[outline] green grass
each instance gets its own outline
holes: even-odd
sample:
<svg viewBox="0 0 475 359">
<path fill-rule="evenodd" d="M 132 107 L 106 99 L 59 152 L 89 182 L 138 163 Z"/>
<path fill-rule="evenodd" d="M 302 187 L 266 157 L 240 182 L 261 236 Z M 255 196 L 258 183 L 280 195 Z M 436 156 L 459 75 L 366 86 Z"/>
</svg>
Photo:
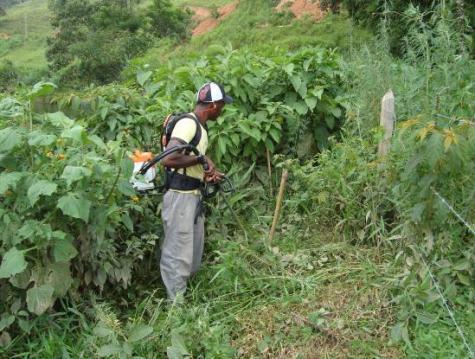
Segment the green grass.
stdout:
<svg viewBox="0 0 475 359">
<path fill-rule="evenodd" d="M 34 351 L 38 358 L 64 357 L 65 353 L 73 357 L 96 357 L 99 348 L 117 339 L 120 343 L 130 324 L 153 326 L 153 333 L 140 343 L 133 344 L 133 354 L 149 358 L 166 358 L 167 347 L 171 346 L 173 333 L 179 333 L 187 350 L 195 357 L 220 358 L 349 358 L 383 357 L 388 358 L 404 358 L 399 346 L 389 344 L 389 332 L 394 319 L 393 307 L 388 305 L 390 297 L 386 281 L 393 275 L 394 267 L 390 265 L 392 254 L 383 250 L 350 245 L 331 236 L 312 233 L 295 241 L 296 233 L 290 233 L 276 240 L 270 248 L 265 247 L 258 233 L 253 233 L 249 242 L 239 235 L 224 239 L 210 233 L 202 269 L 190 282 L 184 305 L 170 308 L 163 300 L 165 294 L 157 274 L 156 281 L 150 281 L 150 271 L 156 271 L 156 267 L 144 268 L 143 282 L 125 292 L 118 292 L 110 287 L 101 299 L 96 299 L 94 310 L 85 311 L 71 303 L 67 305 L 69 309 L 56 315 L 54 327 L 44 318 L 36 321 L 35 336 L 23 336 L 15 339 L 16 346 L 14 354 L 20 357 Z M 94 334 L 94 327 L 98 324 L 113 331 L 110 338 L 101 338 Z"/>
<path fill-rule="evenodd" d="M 152 68 L 160 66 L 167 59 L 176 56 L 198 56 L 209 47 L 216 44 L 221 45 L 231 44 L 233 48 L 239 48 L 246 47 L 263 54 L 271 54 L 277 51 L 285 51 L 297 49 L 303 46 L 319 46 L 335 48 L 345 51 L 353 47 L 371 41 L 372 37 L 367 31 L 353 25 L 346 15 L 336 16 L 330 15 L 321 21 L 316 21 L 310 18 L 295 19 L 290 13 L 277 13 L 268 2 L 261 0 L 254 1 L 242 0 L 237 9 L 219 24 L 217 28 L 200 36 L 191 38 L 189 42 L 177 46 L 173 41 L 167 40 L 160 41 L 156 47 L 152 48 L 143 56 L 135 60 L 135 64 L 149 64 Z"/>
<path fill-rule="evenodd" d="M 52 29 L 49 22 L 49 14 L 47 6 L 47 0 L 31 0 L 19 5 L 7 9 L 7 15 L 0 20 L 0 33 L 4 33 L 10 36 L 10 40 L 2 40 L 0 48 L 0 60 L 8 60 L 14 63 L 15 66 L 34 69 L 44 68 L 46 64 L 45 52 L 47 36 L 51 33 Z M 27 26 L 27 36 L 25 36 L 25 19 Z"/>
</svg>

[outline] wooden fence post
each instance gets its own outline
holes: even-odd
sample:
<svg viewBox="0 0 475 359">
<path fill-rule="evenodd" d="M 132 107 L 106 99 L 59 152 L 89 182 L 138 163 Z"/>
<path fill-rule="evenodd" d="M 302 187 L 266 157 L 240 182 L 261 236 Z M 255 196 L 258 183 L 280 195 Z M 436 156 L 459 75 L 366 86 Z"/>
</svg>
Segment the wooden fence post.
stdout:
<svg viewBox="0 0 475 359">
<path fill-rule="evenodd" d="M 381 158 L 388 154 L 390 149 L 391 142 L 391 138 L 393 133 L 395 120 L 396 119 L 395 112 L 395 98 L 391 89 L 382 97 L 381 107 L 380 124 L 384 129 L 384 137 L 380 142 L 378 146 L 378 157 Z"/>
<path fill-rule="evenodd" d="M 273 221 L 271 229 L 269 236 L 269 243 L 271 243 L 274 237 L 275 232 L 278 222 L 282 205 L 285 189 L 288 177 L 288 170 L 286 169 L 285 168 L 282 174 L 280 186 L 279 191 L 276 202 L 276 206 L 274 214 Z"/>
</svg>

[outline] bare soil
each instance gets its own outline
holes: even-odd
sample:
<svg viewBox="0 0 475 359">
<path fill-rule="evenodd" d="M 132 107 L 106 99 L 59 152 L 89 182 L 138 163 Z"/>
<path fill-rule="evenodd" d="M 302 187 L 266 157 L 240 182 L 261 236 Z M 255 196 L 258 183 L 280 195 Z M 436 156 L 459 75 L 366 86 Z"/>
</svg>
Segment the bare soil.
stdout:
<svg viewBox="0 0 475 359">
<path fill-rule="evenodd" d="M 282 0 L 277 7 L 276 6 L 277 11 L 283 11 L 289 9 L 297 18 L 301 18 L 301 17 L 306 15 L 311 17 L 316 20 L 321 20 L 325 16 L 325 12 L 321 9 L 320 1 L 316 0 Z"/>
<path fill-rule="evenodd" d="M 217 18 L 213 18 L 210 9 L 202 7 L 193 7 L 189 8 L 195 13 L 193 19 L 197 21 L 198 25 L 193 29 L 192 34 L 194 36 L 198 36 L 207 32 L 215 28 L 222 20 L 233 12 L 236 8 L 238 4 L 238 1 L 225 5 L 218 9 L 219 17 Z"/>
</svg>

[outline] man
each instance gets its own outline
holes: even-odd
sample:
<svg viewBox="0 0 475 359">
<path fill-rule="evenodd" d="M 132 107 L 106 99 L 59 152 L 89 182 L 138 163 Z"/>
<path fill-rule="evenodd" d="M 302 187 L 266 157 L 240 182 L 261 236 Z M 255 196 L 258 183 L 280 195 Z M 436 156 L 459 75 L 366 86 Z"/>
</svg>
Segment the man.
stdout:
<svg viewBox="0 0 475 359">
<path fill-rule="evenodd" d="M 172 132 L 167 148 L 189 143 L 194 139 L 197 131 L 201 131 L 201 136 L 196 147 L 201 155 L 197 156 L 192 154 L 176 152 L 160 161 L 168 170 L 166 185 L 167 190 L 163 200 L 162 215 L 165 237 L 162 247 L 160 263 L 161 276 L 167 291 L 167 295 L 170 300 L 175 300 L 176 296 L 184 294 L 188 278 L 199 270 L 204 244 L 204 219 L 201 209 L 201 189 L 205 182 L 218 182 L 225 176 L 217 170 L 214 164 L 205 154 L 208 146 L 207 121 L 215 120 L 219 117 L 224 106 L 232 102 L 232 98 L 226 95 L 222 86 L 211 82 L 203 85 L 197 93 L 197 101 L 194 112 L 176 122 Z M 204 169 L 202 163 L 206 163 L 208 168 Z"/>
</svg>

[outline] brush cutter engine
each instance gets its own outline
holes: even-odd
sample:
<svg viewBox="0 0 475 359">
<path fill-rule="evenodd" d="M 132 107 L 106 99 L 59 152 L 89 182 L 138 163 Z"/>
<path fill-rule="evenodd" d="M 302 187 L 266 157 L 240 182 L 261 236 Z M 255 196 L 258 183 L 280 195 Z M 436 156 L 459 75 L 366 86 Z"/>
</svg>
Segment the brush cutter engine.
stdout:
<svg viewBox="0 0 475 359">
<path fill-rule="evenodd" d="M 155 188 L 155 180 L 157 173 L 156 165 L 149 167 L 145 173 L 140 173 L 142 169 L 147 163 L 153 159 L 152 152 L 141 152 L 136 150 L 132 156 L 130 157 L 134 164 L 133 172 L 130 181 L 134 189 L 140 192 L 144 192 L 152 190 Z"/>
<path fill-rule="evenodd" d="M 206 171 L 208 169 L 208 165 L 205 159 L 194 146 L 188 144 L 171 147 L 155 157 L 154 158 L 150 152 L 145 152 L 135 151 L 131 158 L 134 163 L 134 168 L 131 177 L 129 181 L 135 190 L 140 193 L 146 193 L 155 189 L 155 180 L 158 171 L 155 165 L 165 157 L 173 153 L 182 151 L 191 152 L 198 156 L 201 164 Z"/>
</svg>

